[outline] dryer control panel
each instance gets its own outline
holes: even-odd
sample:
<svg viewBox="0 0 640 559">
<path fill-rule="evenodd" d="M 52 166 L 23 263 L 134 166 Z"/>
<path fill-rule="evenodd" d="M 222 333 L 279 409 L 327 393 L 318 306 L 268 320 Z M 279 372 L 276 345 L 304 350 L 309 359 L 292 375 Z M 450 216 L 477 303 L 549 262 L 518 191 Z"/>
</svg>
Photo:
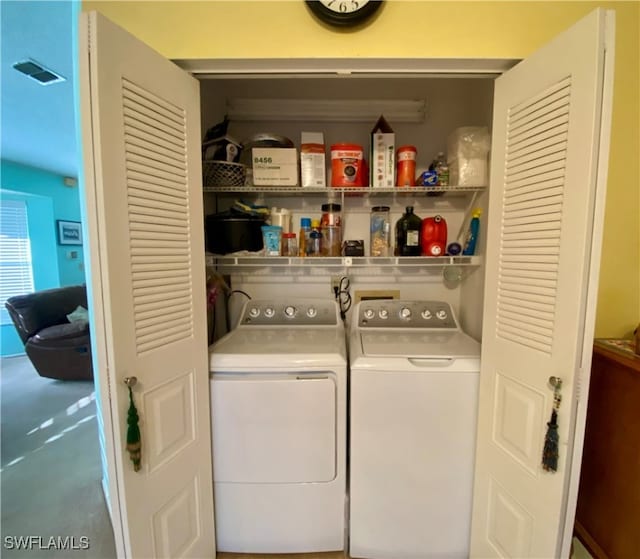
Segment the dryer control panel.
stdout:
<svg viewBox="0 0 640 559">
<path fill-rule="evenodd" d="M 281 300 L 274 299 L 270 300 L 250 300 L 245 304 L 239 326 L 286 326 L 290 327 L 303 326 L 336 326 L 339 321 L 339 313 L 336 301 L 317 299 L 301 299 Z"/>
<path fill-rule="evenodd" d="M 358 308 L 358 326 L 364 328 L 368 327 L 401 328 L 458 329 L 458 325 L 450 305 L 441 301 L 413 301 L 391 300 L 360 301 Z"/>
</svg>

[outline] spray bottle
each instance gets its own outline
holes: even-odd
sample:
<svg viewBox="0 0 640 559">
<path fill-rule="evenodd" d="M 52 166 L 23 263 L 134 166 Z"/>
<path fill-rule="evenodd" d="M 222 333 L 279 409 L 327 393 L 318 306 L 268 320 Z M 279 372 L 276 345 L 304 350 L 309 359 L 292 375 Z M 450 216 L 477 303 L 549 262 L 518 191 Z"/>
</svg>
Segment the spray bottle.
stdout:
<svg viewBox="0 0 640 559">
<path fill-rule="evenodd" d="M 477 208 L 473 210 L 468 232 L 465 239 L 464 246 L 462 254 L 470 256 L 475 254 L 475 251 L 479 233 L 480 223 L 480 217 L 482 213 L 482 208 Z"/>
</svg>

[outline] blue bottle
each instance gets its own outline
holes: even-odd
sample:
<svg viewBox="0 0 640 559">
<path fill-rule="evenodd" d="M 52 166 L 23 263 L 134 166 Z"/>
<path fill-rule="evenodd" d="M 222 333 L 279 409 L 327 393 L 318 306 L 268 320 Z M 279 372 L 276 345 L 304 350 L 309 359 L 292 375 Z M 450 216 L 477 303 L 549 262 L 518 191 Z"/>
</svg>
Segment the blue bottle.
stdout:
<svg viewBox="0 0 640 559">
<path fill-rule="evenodd" d="M 479 208 L 476 208 L 472 213 L 472 217 L 468 231 L 465 239 L 464 248 L 462 254 L 469 256 L 474 255 L 478 238 L 480 225 L 480 217 L 483 211 Z"/>
</svg>

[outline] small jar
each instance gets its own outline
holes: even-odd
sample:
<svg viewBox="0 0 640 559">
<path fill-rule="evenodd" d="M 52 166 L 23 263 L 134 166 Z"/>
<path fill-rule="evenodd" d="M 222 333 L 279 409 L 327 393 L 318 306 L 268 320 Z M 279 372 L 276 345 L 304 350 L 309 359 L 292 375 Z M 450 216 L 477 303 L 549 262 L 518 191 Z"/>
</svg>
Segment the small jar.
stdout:
<svg viewBox="0 0 640 559">
<path fill-rule="evenodd" d="M 320 221 L 320 225 L 322 236 L 322 241 L 321 254 L 324 256 L 340 256 L 342 243 L 342 225 L 341 204 L 328 203 L 321 206 L 323 212 Z"/>
<path fill-rule="evenodd" d="M 307 248 L 307 256 L 321 256 L 322 254 L 321 250 L 322 242 L 322 234 L 320 230 L 320 220 L 312 220 L 311 231 L 309 235 L 309 244 Z"/>
<path fill-rule="evenodd" d="M 390 206 L 376 206 L 371 208 L 370 223 L 370 255 L 373 256 L 383 257 L 390 256 L 390 233 L 391 229 L 390 222 Z"/>
<path fill-rule="evenodd" d="M 282 256 L 286 256 L 293 257 L 298 256 L 298 249 L 296 237 L 296 233 L 288 232 L 282 234 Z"/>
</svg>

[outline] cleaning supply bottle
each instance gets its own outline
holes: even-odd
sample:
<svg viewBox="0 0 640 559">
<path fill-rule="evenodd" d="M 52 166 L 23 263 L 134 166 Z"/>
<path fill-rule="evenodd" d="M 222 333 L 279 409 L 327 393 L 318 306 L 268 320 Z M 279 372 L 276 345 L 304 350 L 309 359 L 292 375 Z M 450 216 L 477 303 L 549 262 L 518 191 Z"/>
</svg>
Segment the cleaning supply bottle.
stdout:
<svg viewBox="0 0 640 559">
<path fill-rule="evenodd" d="M 311 218 L 302 217 L 301 220 L 301 226 L 299 235 L 298 246 L 299 256 L 303 257 L 307 255 L 309 240 L 309 236 L 311 232 Z"/>
<path fill-rule="evenodd" d="M 472 213 L 472 220 L 471 218 L 469 229 L 466 236 L 464 244 L 463 255 L 474 255 L 478 238 L 480 225 L 480 217 L 483 209 L 477 208 Z"/>
<path fill-rule="evenodd" d="M 422 222 L 421 218 L 414 214 L 414 210 L 413 206 L 407 206 L 405 214 L 396 222 L 395 233 L 395 249 L 394 254 L 397 256 L 421 256 L 420 235 Z"/>
</svg>

